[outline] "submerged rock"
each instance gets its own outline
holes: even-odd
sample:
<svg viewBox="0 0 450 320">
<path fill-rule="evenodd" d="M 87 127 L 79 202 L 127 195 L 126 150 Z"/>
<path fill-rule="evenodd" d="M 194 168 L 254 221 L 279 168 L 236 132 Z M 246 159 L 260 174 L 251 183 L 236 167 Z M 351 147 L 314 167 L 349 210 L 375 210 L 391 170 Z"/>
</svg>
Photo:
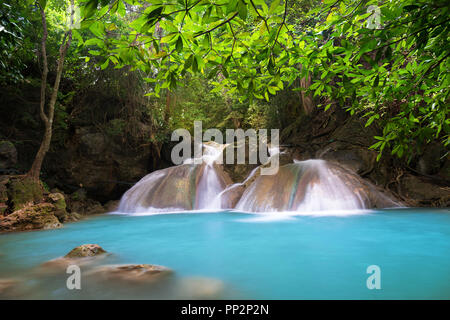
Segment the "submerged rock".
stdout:
<svg viewBox="0 0 450 320">
<path fill-rule="evenodd" d="M 196 277 L 189 277 L 181 279 L 177 287 L 178 294 L 184 299 L 219 299 L 223 293 L 225 287 L 223 281 L 216 279 L 212 278 Z"/>
<path fill-rule="evenodd" d="M 88 273 L 88 275 L 95 276 L 97 279 L 110 281 L 110 280 L 130 282 L 149 283 L 153 283 L 164 279 L 173 274 L 172 270 L 166 267 L 157 265 L 141 264 L 136 265 L 130 264 L 128 265 L 107 265 L 98 267 Z"/>
<path fill-rule="evenodd" d="M 0 298 L 13 298 L 17 293 L 17 288 L 20 282 L 19 280 L 6 278 L 7 279 L 0 279 Z"/>
<path fill-rule="evenodd" d="M 58 210 L 53 204 L 47 203 L 40 203 L 35 205 L 29 205 L 21 209 L 16 211 L 9 215 L 4 217 L 0 217 L 0 231 L 4 232 L 15 231 L 24 231 L 42 229 L 53 229 L 62 227 L 62 225 L 55 214 Z"/>
<path fill-rule="evenodd" d="M 98 260 L 98 258 L 102 258 L 107 256 L 107 252 L 103 248 L 96 244 L 84 244 L 73 249 L 67 254 L 63 257 L 60 257 L 46 262 L 40 265 L 38 271 L 42 273 L 46 273 L 59 272 L 65 269 L 70 265 L 74 264 L 79 266 L 83 265 L 90 264 Z"/>
</svg>

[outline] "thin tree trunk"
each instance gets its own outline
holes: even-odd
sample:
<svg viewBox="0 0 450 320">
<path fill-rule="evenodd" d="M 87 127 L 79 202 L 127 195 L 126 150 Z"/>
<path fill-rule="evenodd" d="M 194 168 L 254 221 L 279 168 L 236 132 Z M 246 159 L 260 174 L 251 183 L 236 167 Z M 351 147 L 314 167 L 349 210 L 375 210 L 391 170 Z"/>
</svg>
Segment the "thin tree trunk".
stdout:
<svg viewBox="0 0 450 320">
<path fill-rule="evenodd" d="M 59 58 L 57 64 L 56 77 L 48 107 L 48 113 L 46 114 L 45 110 L 47 77 L 48 73 L 48 67 L 46 51 L 46 42 L 48 34 L 46 20 L 45 9 L 38 3 L 41 15 L 43 27 L 43 37 L 41 41 L 41 49 L 43 64 L 43 70 L 41 82 L 40 114 L 40 115 L 45 127 L 44 137 L 28 174 L 28 176 L 35 180 L 39 180 L 40 172 L 44 158 L 49 149 L 52 136 L 52 128 L 54 116 L 54 112 L 61 78 L 66 54 L 72 39 L 72 31 L 70 28 L 65 34 L 59 50 Z M 71 26 L 73 22 L 73 1 L 71 1 Z"/>
</svg>

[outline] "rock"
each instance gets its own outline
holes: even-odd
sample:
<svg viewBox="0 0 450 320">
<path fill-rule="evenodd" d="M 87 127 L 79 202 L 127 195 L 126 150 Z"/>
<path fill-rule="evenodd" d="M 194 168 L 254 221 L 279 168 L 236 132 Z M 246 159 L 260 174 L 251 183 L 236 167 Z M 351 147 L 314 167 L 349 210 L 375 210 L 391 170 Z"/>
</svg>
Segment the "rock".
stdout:
<svg viewBox="0 0 450 320">
<path fill-rule="evenodd" d="M 74 189 L 66 189 L 67 186 L 80 186 L 87 192 L 88 196 L 102 202 L 106 202 L 112 199 L 117 199 L 132 185 L 139 180 L 149 172 L 150 160 L 153 149 L 147 146 L 143 147 L 144 142 L 124 144 L 123 137 L 113 137 L 95 127 L 82 127 L 75 130 L 75 134 L 67 143 L 66 149 L 58 153 L 49 153 L 47 161 L 53 164 L 49 170 L 48 175 L 52 177 L 53 185 L 57 185 L 60 181 L 64 181 L 64 185 L 58 185 L 66 191 Z M 82 214 L 81 209 L 78 213 Z"/>
<path fill-rule="evenodd" d="M 7 185 L 8 189 L 8 198 L 13 212 L 20 209 L 31 203 L 39 201 L 43 198 L 43 189 L 40 183 L 30 178 L 24 177 L 26 178 L 17 178 L 11 179 Z"/>
<path fill-rule="evenodd" d="M 62 226 L 55 214 L 58 210 L 53 204 L 47 203 L 41 203 L 34 205 L 30 204 L 21 209 L 16 211 L 9 215 L 4 217 L 0 217 L 0 232 L 35 230 L 42 229 L 51 229 L 63 227 Z"/>
<path fill-rule="evenodd" d="M 103 134 L 101 133 L 87 133 L 89 134 L 82 135 L 80 139 L 81 144 L 80 142 L 81 151 L 85 154 L 89 156 L 96 156 L 103 153 L 106 149 L 106 140 Z"/>
<path fill-rule="evenodd" d="M 423 153 L 418 160 L 416 168 L 419 173 L 426 175 L 432 175 L 438 173 L 441 168 L 441 164 L 446 160 L 442 158 L 446 152 L 445 147 L 440 143 L 436 142 L 426 146 Z"/>
<path fill-rule="evenodd" d="M 70 212 L 74 212 L 78 215 L 87 215 L 100 214 L 105 212 L 105 208 L 97 201 L 87 198 L 85 189 L 80 189 L 69 196 L 67 200 L 67 207 Z"/>
<path fill-rule="evenodd" d="M 316 158 L 321 159 L 334 161 L 351 170 L 359 174 L 364 174 L 371 171 L 373 169 L 377 154 L 372 150 L 367 149 L 369 148 L 363 147 L 353 146 L 345 143 L 339 142 L 333 142 L 323 149 L 319 150 L 316 154 Z"/>
<path fill-rule="evenodd" d="M 64 195 L 61 193 L 50 193 L 48 196 L 51 200 L 54 205 L 59 209 L 65 210 L 66 208 L 66 204 Z"/>
<path fill-rule="evenodd" d="M 108 255 L 106 251 L 97 244 L 85 244 L 75 248 L 63 257 L 60 257 L 46 262 L 40 265 L 38 269 L 38 273 L 50 273 L 59 272 L 66 269 L 70 265 L 74 264 L 80 266 L 90 264 L 96 262 L 99 258 L 103 258 Z"/>
<path fill-rule="evenodd" d="M 0 176 L 0 215 L 4 214 L 6 211 L 8 206 L 7 205 L 8 198 L 7 189 L 7 185 L 9 182 L 9 176 Z"/>
<path fill-rule="evenodd" d="M 151 283 L 157 282 L 162 280 L 173 274 L 172 270 L 163 266 L 144 264 L 135 265 L 129 264 L 131 265 L 107 265 L 98 267 L 87 274 L 94 276 L 98 279 L 109 281 L 111 280 L 128 282 Z"/>
<path fill-rule="evenodd" d="M 105 212 L 113 212 L 117 210 L 119 206 L 120 201 L 118 200 L 112 200 L 108 202 L 104 205 Z"/>
<path fill-rule="evenodd" d="M 68 258 L 76 258 L 89 257 L 101 255 L 107 253 L 103 248 L 96 244 L 84 244 L 73 249 L 67 254 L 63 257 Z"/>
<path fill-rule="evenodd" d="M 435 206 L 446 207 L 450 206 L 450 187 L 446 186 L 442 186 L 432 183 L 429 179 L 416 176 L 411 174 L 407 174 L 401 178 L 400 186 L 400 191 L 401 195 L 410 199 L 411 199 L 414 205 L 420 205 Z"/>
<path fill-rule="evenodd" d="M 17 162 L 17 151 L 13 143 L 3 140 L 4 141 L 0 141 L 0 169 L 6 169 L 14 167 L 14 166 Z"/>
<path fill-rule="evenodd" d="M 76 215 L 73 215 L 67 212 L 66 208 L 67 208 L 64 195 L 62 193 L 56 192 L 55 193 L 51 193 L 47 196 L 50 203 L 52 203 L 57 209 L 57 210 L 54 214 L 58 219 L 61 222 L 77 221 Z"/>
<path fill-rule="evenodd" d="M 0 279 L 0 299 L 5 298 L 11 298 L 15 296 L 17 292 L 17 287 L 20 283 L 19 280 L 6 278 L 7 279 Z"/>
<path fill-rule="evenodd" d="M 219 279 L 199 277 L 188 277 L 180 280 L 179 286 L 177 290 L 181 296 L 185 299 L 220 299 L 225 287 L 223 282 Z"/>
</svg>

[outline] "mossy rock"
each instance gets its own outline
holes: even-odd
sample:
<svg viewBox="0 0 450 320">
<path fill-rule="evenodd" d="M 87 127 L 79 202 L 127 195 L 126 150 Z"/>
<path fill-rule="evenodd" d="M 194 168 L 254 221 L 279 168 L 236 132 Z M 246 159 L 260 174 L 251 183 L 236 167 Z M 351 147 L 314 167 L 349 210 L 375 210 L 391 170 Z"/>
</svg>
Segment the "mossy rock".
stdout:
<svg viewBox="0 0 450 320">
<path fill-rule="evenodd" d="M 58 209 L 53 205 L 49 203 L 40 203 L 35 205 L 28 205 L 21 209 L 16 211 L 15 212 L 4 217 L 0 217 L 0 231 L 10 232 L 11 231 L 22 231 L 44 229 L 53 229 L 62 227 L 62 225 L 54 214 Z"/>
<path fill-rule="evenodd" d="M 107 253 L 103 248 L 96 244 L 85 244 L 80 246 L 79 246 L 70 251 L 65 257 L 66 258 L 76 258 L 91 257 L 104 254 Z"/>
<path fill-rule="evenodd" d="M 12 211 L 15 211 L 25 207 L 25 206 L 31 202 L 35 202 L 40 201 L 43 197 L 43 190 L 41 185 L 39 181 L 36 181 L 30 178 L 21 178 L 19 179 L 11 179 L 8 185 L 8 195 L 10 206 L 12 207 Z"/>
<path fill-rule="evenodd" d="M 48 196 L 57 209 L 64 210 L 66 210 L 66 206 L 67 207 L 64 195 L 61 193 L 50 193 Z"/>
</svg>

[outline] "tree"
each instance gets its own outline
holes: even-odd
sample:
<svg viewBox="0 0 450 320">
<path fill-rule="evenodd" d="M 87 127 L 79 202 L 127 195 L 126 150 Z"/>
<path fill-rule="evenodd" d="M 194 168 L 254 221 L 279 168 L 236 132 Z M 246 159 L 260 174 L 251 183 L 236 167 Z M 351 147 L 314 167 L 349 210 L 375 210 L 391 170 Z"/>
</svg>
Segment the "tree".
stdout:
<svg viewBox="0 0 450 320">
<path fill-rule="evenodd" d="M 43 139 L 39 149 L 36 155 L 30 170 L 27 175 L 34 180 L 39 180 L 40 172 L 44 158 L 49 149 L 52 136 L 52 130 L 55 108 L 56 101 L 64 65 L 64 61 L 67 51 L 70 46 L 72 39 L 72 28 L 74 20 L 74 0 L 71 0 L 70 20 L 70 24 L 68 29 L 65 33 L 59 49 L 59 57 L 57 62 L 56 75 L 55 81 L 52 90 L 50 99 L 46 111 L 46 98 L 48 70 L 47 49 L 47 40 L 48 34 L 46 13 L 45 12 L 46 0 L 35 1 L 41 16 L 43 32 L 41 43 L 42 71 L 40 105 L 40 116 L 45 125 L 45 129 Z"/>
<path fill-rule="evenodd" d="M 85 42 L 86 46 L 97 47 L 90 54 L 103 57 L 102 68 L 111 63 L 118 67 L 129 65 L 148 75 L 147 81 L 155 83 L 154 90 L 147 94 L 158 96 L 163 88 L 174 89 L 187 73 L 203 74 L 214 81 L 217 93 L 225 87 L 228 93 L 237 93 L 241 100 L 267 99 L 296 80 L 311 77 L 314 83 L 307 90 L 314 95 L 328 98 L 326 109 L 334 103 L 361 117 L 367 117 L 367 125 L 377 121 L 383 128 L 383 136 L 375 137 L 380 141 L 372 146 L 382 152 L 390 148 L 392 153 L 400 157 L 406 155 L 410 158 L 432 139 L 439 139 L 447 146 L 450 142 L 450 125 L 448 105 L 450 77 L 448 65 L 450 48 L 448 38 L 450 24 L 449 9 L 444 0 L 398 1 L 348 0 L 325 0 L 320 3 L 311 1 L 293 13 L 288 11 L 293 0 L 272 0 L 268 6 L 265 0 L 179 0 L 175 1 L 155 0 L 86 0 L 83 4 L 84 27 L 92 31 L 93 37 Z M 131 19 L 126 33 L 114 34 L 115 20 L 119 16 Z"/>
</svg>

